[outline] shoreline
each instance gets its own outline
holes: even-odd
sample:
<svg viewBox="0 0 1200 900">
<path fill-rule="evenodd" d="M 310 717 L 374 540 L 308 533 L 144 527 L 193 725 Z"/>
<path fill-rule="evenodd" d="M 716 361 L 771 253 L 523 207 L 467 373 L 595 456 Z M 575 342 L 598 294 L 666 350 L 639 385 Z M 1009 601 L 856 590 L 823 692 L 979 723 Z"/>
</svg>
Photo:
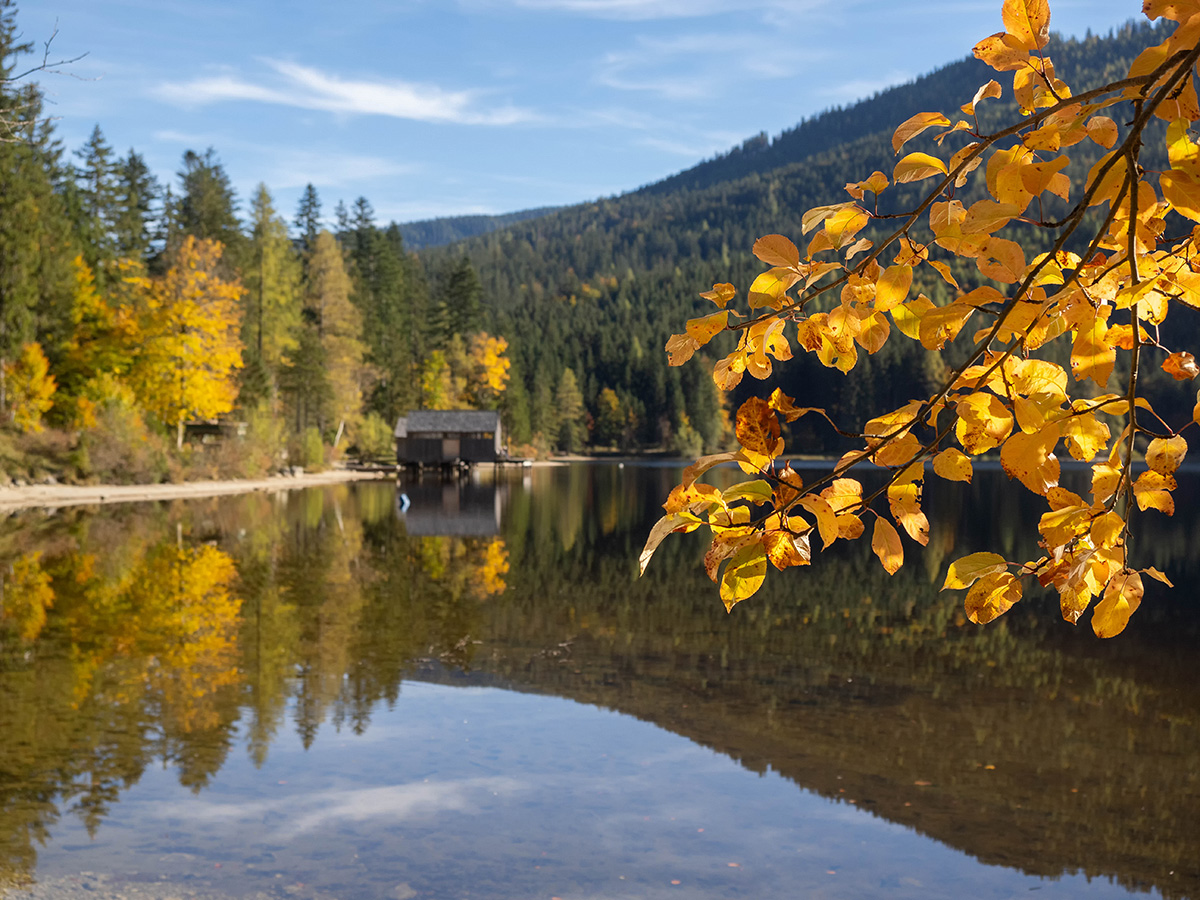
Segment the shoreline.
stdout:
<svg viewBox="0 0 1200 900">
<path fill-rule="evenodd" d="M 379 480 L 396 477 L 391 472 L 365 472 L 346 469 L 334 469 L 325 471 L 289 476 L 280 475 L 257 479 L 233 479 L 133 485 L 98 484 L 94 485 L 36 485 L 0 487 L 0 513 L 33 508 L 56 508 L 74 506 L 205 498 L 244 493 L 286 491 L 354 481 Z"/>
</svg>

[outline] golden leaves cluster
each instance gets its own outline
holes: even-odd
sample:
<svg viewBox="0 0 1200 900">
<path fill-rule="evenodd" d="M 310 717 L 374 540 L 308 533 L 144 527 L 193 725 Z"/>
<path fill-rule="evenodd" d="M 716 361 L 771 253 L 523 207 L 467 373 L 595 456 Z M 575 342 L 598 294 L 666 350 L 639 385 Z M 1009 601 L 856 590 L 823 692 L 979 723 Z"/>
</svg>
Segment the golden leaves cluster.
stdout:
<svg viewBox="0 0 1200 900">
<path fill-rule="evenodd" d="M 1003 0 L 1003 31 L 979 41 L 973 53 L 999 73 L 1011 73 L 1019 120 L 998 132 L 984 133 L 975 112 L 981 103 L 1004 96 L 1002 84 L 990 79 L 952 118 L 940 112 L 919 113 L 898 126 L 891 142 L 897 155 L 918 136 L 927 147 L 901 156 L 892 169 L 846 185 L 849 201 L 813 208 L 800 219 L 804 247 L 779 234 L 759 238 L 752 252 L 768 268 L 752 282 L 741 305 L 734 284 L 718 284 L 704 294 L 720 311 L 692 320 L 666 343 L 671 365 L 681 365 L 723 331 L 737 333 L 737 347 L 714 364 L 714 381 L 726 391 L 749 375 L 763 380 L 796 352 L 812 353 L 822 364 L 849 374 L 861 353 L 876 354 L 896 332 L 934 354 L 952 342 L 969 343 L 967 357 L 933 394 L 871 418 L 856 432 L 862 444 L 807 486 L 784 460 L 783 423 L 823 410 L 801 407 L 780 392 L 746 401 L 736 415 L 737 451 L 704 457 L 684 471 L 642 553 L 642 569 L 666 534 L 708 527 L 713 539 L 704 564 L 728 608 L 757 591 L 770 568 L 809 565 L 814 535 L 826 546 L 864 535 L 870 517 L 872 549 L 889 574 L 904 564 L 904 537 L 923 546 L 930 538 L 920 494 L 928 470 L 947 480 L 970 481 L 973 458 L 996 453 L 1007 475 L 1047 502 L 1038 527 L 1042 556 L 1018 563 L 991 553 L 974 553 L 952 564 L 944 588 L 964 589 L 969 619 L 984 623 L 1008 611 L 1032 580 L 1059 593 L 1064 618 L 1074 623 L 1095 600 L 1092 628 L 1104 638 L 1119 633 L 1142 600 L 1142 573 L 1166 581 L 1160 572 L 1129 567 L 1131 510 L 1173 512 L 1174 473 L 1188 451 L 1181 431 L 1200 419 L 1200 394 L 1192 421 L 1164 423 L 1139 393 L 1139 374 L 1153 361 L 1181 382 L 1200 373 L 1192 354 L 1167 346 L 1161 328 L 1173 303 L 1200 308 L 1200 148 L 1192 131 L 1200 115 L 1194 79 L 1200 50 L 1200 2 L 1146 0 L 1145 13 L 1179 23 L 1168 39 L 1138 55 L 1126 79 L 1077 95 L 1057 76 L 1048 53 L 1050 10 L 1046 0 Z M 1155 117 L 1166 121 L 1167 170 L 1155 173 L 1140 164 L 1146 125 Z M 1091 489 L 1086 498 L 1059 485 L 1061 451 L 1092 466 Z M 900 184 L 932 182 L 915 209 L 882 214 L 879 197 Z M 1071 183 L 1067 150 L 1085 142 L 1097 145 L 1099 157 L 1082 182 Z M 697 481 L 707 470 L 735 462 L 751 479 L 724 490 Z M 849 470 L 864 463 L 886 470 L 886 485 L 867 496 Z M 933 278 L 948 285 L 953 299 L 941 306 L 912 287 Z M 1044 230 L 1050 250 L 1034 253 L 1019 239 L 1032 227 Z M 966 206 L 958 196 L 972 179 L 987 189 L 987 197 Z M 1121 102 L 1120 125 L 1104 111 Z M 1052 222 L 1048 209 L 1067 212 Z"/>
</svg>

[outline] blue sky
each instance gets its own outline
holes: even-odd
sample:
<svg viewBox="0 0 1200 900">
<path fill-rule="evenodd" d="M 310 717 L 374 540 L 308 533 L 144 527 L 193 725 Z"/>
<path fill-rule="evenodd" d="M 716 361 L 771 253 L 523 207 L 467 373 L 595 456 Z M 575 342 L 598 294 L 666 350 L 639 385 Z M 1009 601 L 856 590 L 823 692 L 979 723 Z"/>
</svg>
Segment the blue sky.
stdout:
<svg viewBox="0 0 1200 900">
<path fill-rule="evenodd" d="M 976 40 L 1001 29 L 999 0 L 910 3 L 898 0 L 278 0 L 24 0 L 17 11 L 23 37 L 41 42 L 58 26 L 54 56 L 89 54 L 62 74 L 41 78 L 65 146 L 79 148 L 97 123 L 119 154 L 138 149 L 161 179 L 173 181 L 184 150 L 215 147 L 243 202 L 262 181 L 290 220 L 304 184 L 316 184 L 329 217 L 337 201 L 367 196 L 383 222 L 571 203 L 626 191 L 674 173 L 763 130 L 773 135 L 820 110 L 852 101 L 966 55 Z M 1103 32 L 1140 14 L 1141 0 L 1061 0 L 1053 5 L 1052 29 L 1069 35 Z"/>
</svg>

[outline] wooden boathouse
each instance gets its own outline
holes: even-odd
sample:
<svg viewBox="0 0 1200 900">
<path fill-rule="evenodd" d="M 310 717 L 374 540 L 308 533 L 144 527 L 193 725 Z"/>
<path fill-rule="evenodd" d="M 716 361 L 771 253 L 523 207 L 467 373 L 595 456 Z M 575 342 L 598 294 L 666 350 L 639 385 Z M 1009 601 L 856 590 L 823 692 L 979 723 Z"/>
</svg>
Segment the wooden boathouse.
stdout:
<svg viewBox="0 0 1200 900">
<path fill-rule="evenodd" d="M 394 433 L 398 465 L 406 466 L 449 466 L 500 461 L 506 458 L 500 415 L 495 411 L 448 410 L 417 410 L 398 419 Z"/>
</svg>

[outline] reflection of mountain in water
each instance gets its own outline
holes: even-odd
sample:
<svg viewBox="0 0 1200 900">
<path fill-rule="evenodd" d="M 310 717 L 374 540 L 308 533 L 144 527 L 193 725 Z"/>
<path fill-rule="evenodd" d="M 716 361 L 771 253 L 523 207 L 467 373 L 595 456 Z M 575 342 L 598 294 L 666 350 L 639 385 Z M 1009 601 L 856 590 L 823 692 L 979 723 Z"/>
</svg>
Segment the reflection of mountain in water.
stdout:
<svg viewBox="0 0 1200 900">
<path fill-rule="evenodd" d="M 0 637 L 0 850 L 0 875 L 32 871 L 37 846 L 61 812 L 73 807 L 94 829 L 149 763 L 168 759 L 197 790 L 218 770 L 241 733 L 254 760 L 265 760 L 290 704 L 306 744 L 331 723 L 359 732 L 369 728 L 373 708 L 396 697 L 405 678 L 493 684 L 563 696 L 632 714 L 731 756 L 752 770 L 775 769 L 806 788 L 907 825 L 986 861 L 1048 876 L 1073 869 L 1175 897 L 1200 896 L 1200 687 L 1196 604 L 1184 585 L 1196 564 L 1191 523 L 1144 517 L 1151 563 L 1168 569 L 1181 587 L 1170 593 L 1152 588 L 1125 636 L 1103 643 L 1062 623 L 1049 605 L 1031 599 L 985 629 L 964 621 L 961 594 L 936 592 L 948 560 L 988 545 L 1018 556 L 1022 519 L 1037 513 L 1021 491 L 983 473 L 963 492 L 930 491 L 931 542 L 891 579 L 863 546 L 838 544 L 807 571 L 772 575 L 763 594 L 726 615 L 702 571 L 698 541 L 674 538 L 661 548 L 645 578 L 636 578 L 636 553 L 676 472 L 579 466 L 535 472 L 533 484 L 408 484 L 410 507 L 401 520 L 391 484 L 360 485 L 274 498 L 251 496 L 164 508 L 30 518 L 0 532 L 0 561 L 6 574 Z M 193 597 L 205 597 L 200 554 L 180 555 L 184 547 L 215 546 L 236 565 L 238 614 L 213 635 L 237 635 L 180 671 L 190 694 L 144 676 L 175 635 L 176 598 L 148 601 L 137 586 L 150 565 L 189 566 Z M 204 692 L 208 670 L 241 678 Z"/>
</svg>

